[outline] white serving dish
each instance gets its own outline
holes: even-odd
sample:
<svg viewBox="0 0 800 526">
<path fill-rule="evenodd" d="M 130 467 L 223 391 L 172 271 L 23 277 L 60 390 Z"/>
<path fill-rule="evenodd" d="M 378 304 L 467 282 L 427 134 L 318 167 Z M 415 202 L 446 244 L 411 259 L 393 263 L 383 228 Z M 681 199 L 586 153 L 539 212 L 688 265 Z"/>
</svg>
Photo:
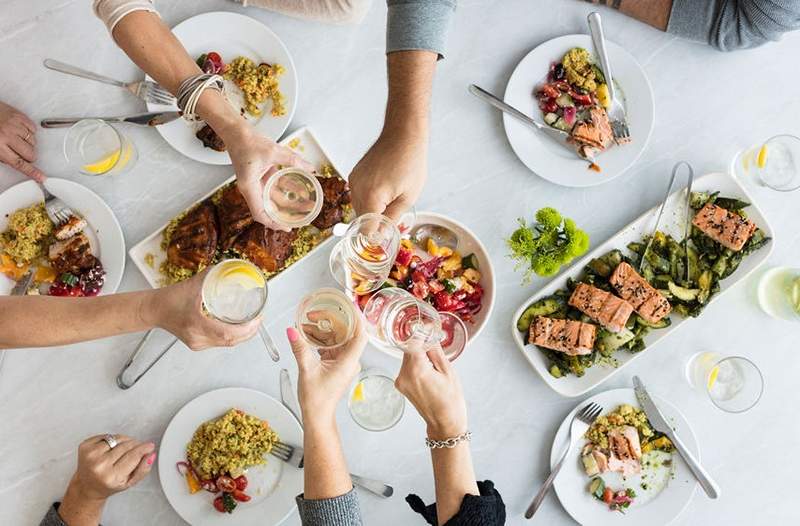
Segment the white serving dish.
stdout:
<svg viewBox="0 0 800 526">
<path fill-rule="evenodd" d="M 577 278 L 590 260 L 616 248 L 624 251 L 627 244 L 652 233 L 659 207 L 655 207 L 641 216 L 610 239 L 596 247 L 577 263 L 523 303 L 515 313 L 511 321 L 512 339 L 547 385 L 562 396 L 571 397 L 581 396 L 610 378 L 635 359 L 650 353 L 653 346 L 685 324 L 691 322 L 691 318 L 683 318 L 675 314 L 671 315 L 672 324 L 664 329 L 651 331 L 644 339 L 647 349 L 635 354 L 619 350 L 613 355 L 619 364 L 616 368 L 598 363 L 587 369 L 583 377 L 571 375 L 556 379 L 549 373 L 546 356 L 533 345 L 526 343 L 526 335 L 517 330 L 516 322 L 530 304 L 553 293 L 564 285 L 567 278 Z M 711 173 L 694 180 L 693 191 L 719 191 L 722 196 L 744 199 L 752 204 L 746 209 L 749 216 L 771 240 L 766 246 L 745 258 L 733 274 L 720 282 L 720 292 L 713 297 L 709 303 L 715 302 L 728 290 L 743 280 L 769 258 L 775 242 L 774 232 L 761 211 L 743 187 L 732 175 L 723 173 Z M 682 189 L 673 193 L 668 201 L 660 229 L 679 239 L 683 237 L 683 205 L 686 192 Z"/>
<path fill-rule="evenodd" d="M 168 218 L 166 222 L 154 232 L 132 247 L 127 251 L 133 262 L 153 288 L 159 288 L 162 277 L 159 271 L 160 264 L 166 260 L 166 252 L 161 248 L 162 234 L 172 218 L 182 213 L 177 212 Z M 330 164 L 337 173 L 341 173 L 308 127 L 304 127 L 290 134 L 279 143 L 286 146 L 295 139 L 299 139 L 298 154 L 315 166 L 319 167 L 324 164 Z M 236 176 L 233 175 L 222 183 L 214 188 L 201 198 L 187 207 L 188 209 L 211 196 L 220 188 L 234 181 Z M 319 249 L 330 242 L 330 237 L 312 249 L 309 254 Z M 152 267 L 145 262 L 146 254 L 152 254 L 154 258 Z M 279 274 L 289 271 L 306 258 L 304 257 Z"/>
</svg>

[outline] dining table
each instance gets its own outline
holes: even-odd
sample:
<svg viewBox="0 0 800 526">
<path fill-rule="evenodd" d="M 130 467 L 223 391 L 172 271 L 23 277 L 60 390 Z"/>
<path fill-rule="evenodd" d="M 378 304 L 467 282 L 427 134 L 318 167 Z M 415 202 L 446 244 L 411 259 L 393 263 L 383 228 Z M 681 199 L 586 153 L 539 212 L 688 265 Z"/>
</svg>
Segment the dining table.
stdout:
<svg viewBox="0 0 800 526">
<path fill-rule="evenodd" d="M 509 146 L 500 113 L 468 93 L 471 82 L 501 95 L 516 64 L 534 47 L 559 35 L 587 33 L 586 16 L 597 7 L 579 0 L 459 0 L 444 59 L 438 63 L 432 97 L 427 183 L 415 207 L 449 216 L 469 227 L 487 247 L 496 275 L 496 305 L 484 331 L 454 363 L 467 401 L 476 477 L 494 481 L 506 504 L 507 524 L 526 524 L 523 513 L 549 472 L 550 449 L 559 424 L 581 400 L 561 397 L 543 382 L 512 341 L 512 316 L 518 307 L 553 278 L 536 278 L 527 284 L 509 256 L 506 241 L 521 217 L 531 221 L 537 209 L 550 205 L 573 219 L 598 245 L 661 201 L 674 163 L 690 161 L 697 175 L 730 170 L 735 153 L 779 133 L 800 134 L 800 69 L 796 68 L 800 32 L 752 50 L 724 52 L 665 33 L 602 7 L 606 37 L 624 47 L 640 63 L 650 81 L 655 98 L 655 125 L 645 152 L 624 175 L 597 187 L 569 188 L 548 182 L 526 169 Z M 698 439 L 701 462 L 721 486 L 721 497 L 711 501 L 699 489 L 674 525 L 799 524 L 800 514 L 795 495 L 799 419 L 800 324 L 771 318 L 761 310 L 754 295 L 759 276 L 769 266 L 800 266 L 799 192 L 778 193 L 748 178 L 742 182 L 774 229 L 774 249 L 766 264 L 629 366 L 589 394 L 631 385 L 632 376 L 640 376 L 652 393 L 676 406 L 690 423 Z M 111 432 L 159 442 L 172 416 L 186 403 L 209 390 L 234 386 L 253 388 L 279 399 L 279 370 L 286 367 L 296 383 L 297 367 L 284 335 L 300 299 L 313 288 L 335 285 L 328 271 L 329 243 L 271 283 L 265 322 L 282 355 L 279 363 L 271 362 L 258 337 L 232 348 L 193 352 L 180 344 L 130 390 L 119 390 L 114 379 L 143 334 L 130 334 L 62 347 L 8 350 L 0 375 L 0 525 L 36 525 L 52 502 L 60 499 L 77 463 L 77 446 L 86 437 Z M 169 26 L 204 11 L 241 12 L 267 25 L 283 40 L 293 57 L 299 82 L 298 105 L 288 131 L 309 125 L 344 175 L 348 173 L 380 133 L 386 100 L 385 3 L 377 0 L 359 25 L 334 25 L 305 21 L 224 0 L 160 1 L 157 8 Z M 50 116 L 115 115 L 144 111 L 144 104 L 125 90 L 55 73 L 41 65 L 49 57 L 128 81 L 144 76 L 114 43 L 86 0 L 3 0 L 0 11 L 0 98 L 38 121 Z M 38 164 L 47 175 L 76 181 L 100 195 L 116 213 L 129 248 L 233 174 L 230 166 L 205 165 L 181 156 L 151 128 L 127 126 L 125 132 L 137 146 L 140 158 L 130 171 L 118 176 L 92 177 L 69 171 L 62 150 L 64 129 L 38 129 Z M 434 484 L 423 422 L 409 402 L 400 423 L 385 432 L 369 432 L 356 425 L 342 401 L 336 418 L 350 471 L 392 484 L 396 494 L 386 500 L 358 490 L 364 523 L 385 526 L 423 524 L 403 499 L 414 492 L 427 503 L 434 501 Z M 722 412 L 687 383 L 684 370 L 688 358 L 701 349 L 748 357 L 762 370 L 766 388 L 758 405 L 741 415 Z M 102 523 L 115 526 L 184 524 L 163 495 L 157 469 L 139 484 L 109 499 Z M 552 493 L 530 523 L 534 524 L 575 524 Z M 361 363 L 396 375 L 401 361 L 368 346 Z M 148 288 L 147 282 L 128 258 L 120 292 Z M 9 167 L 0 164 L 0 192 L 25 179 Z M 283 524 L 301 524 L 296 510 Z"/>
</svg>

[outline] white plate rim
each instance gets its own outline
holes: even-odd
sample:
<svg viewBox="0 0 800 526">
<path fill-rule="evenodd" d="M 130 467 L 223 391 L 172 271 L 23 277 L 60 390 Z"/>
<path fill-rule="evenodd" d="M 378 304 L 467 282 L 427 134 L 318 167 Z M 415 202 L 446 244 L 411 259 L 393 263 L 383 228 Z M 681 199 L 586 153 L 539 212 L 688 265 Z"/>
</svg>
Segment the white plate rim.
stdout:
<svg viewBox="0 0 800 526">
<path fill-rule="evenodd" d="M 616 368 L 607 368 L 607 374 L 594 383 L 586 381 L 584 386 L 575 392 L 566 392 L 562 385 L 534 360 L 528 352 L 541 352 L 525 341 L 516 327 L 516 322 L 528 306 L 539 299 L 551 294 L 563 285 L 567 277 L 573 277 L 580 273 L 590 260 L 609 250 L 609 245 L 613 244 L 627 232 L 637 228 L 639 224 L 643 224 L 657 212 L 660 205 L 656 205 L 590 251 L 581 259 L 566 270 L 561 272 L 548 283 L 524 301 L 512 316 L 510 327 L 513 341 L 543 381 L 559 395 L 567 397 L 579 397 L 607 381 L 632 362 L 650 351 L 674 331 L 685 321 L 692 320 L 680 318 L 670 326 L 658 332 L 659 338 L 649 344 L 647 349 L 631 355 L 630 358 Z M 714 180 L 726 177 L 737 189 L 738 194 L 730 197 L 739 197 L 749 202 L 750 217 L 757 216 L 758 227 L 772 240 L 758 252 L 752 255 L 756 262 L 748 271 L 740 267 L 733 275 L 726 278 L 725 286 L 710 300 L 708 305 L 713 304 L 729 290 L 743 281 L 768 260 L 776 243 L 775 232 L 756 202 L 739 181 L 729 173 L 713 172 L 694 179 L 693 190 L 701 191 Z M 682 188 L 671 194 L 671 199 L 684 190 Z M 735 281 L 730 279 L 736 275 Z"/>
<path fill-rule="evenodd" d="M 604 171 L 598 173 L 590 170 L 576 158 L 574 161 L 559 167 L 551 167 L 545 170 L 537 170 L 524 159 L 528 156 L 520 150 L 521 146 L 511 137 L 517 134 L 516 129 L 522 129 L 522 125 L 509 115 L 503 113 L 504 132 L 511 147 L 520 162 L 536 175 L 554 184 L 567 187 L 591 187 L 607 183 L 627 172 L 639 159 L 649 144 L 655 124 L 655 98 L 649 78 L 640 63 L 622 46 L 612 41 L 607 41 L 609 53 L 626 59 L 640 74 L 647 89 L 643 94 L 648 99 L 649 107 L 637 111 L 649 113 L 649 122 L 643 140 L 634 137 L 634 144 L 616 148 L 627 148 L 622 154 L 632 151 L 637 152 L 625 160 L 625 165 L 609 175 L 603 163 L 603 158 L 608 156 L 609 152 L 600 155 L 597 162 Z M 536 53 L 541 53 L 549 46 L 563 45 L 563 52 L 572 47 L 579 46 L 591 50 L 592 46 L 590 35 L 580 34 L 569 34 L 560 36 L 541 43 L 530 51 L 517 63 L 506 85 L 503 99 L 506 103 L 519 107 L 519 103 L 511 98 L 515 79 L 519 76 L 523 63 L 536 57 Z M 586 172 L 586 182 L 572 183 L 560 180 L 555 176 L 548 175 L 549 171 L 563 171 L 568 166 Z M 561 155 L 556 157 L 549 153 L 532 157 L 539 159 L 562 159 Z M 547 145 L 541 149 L 545 152 L 549 152 L 557 146 Z M 539 78 L 544 79 L 547 72 L 543 71 Z M 540 116 L 535 113 L 534 118 L 541 122 Z M 536 132 L 525 129 L 527 134 Z M 621 83 L 623 88 L 628 83 Z M 559 57 L 551 57 L 551 61 Z M 568 160 L 564 155 L 563 160 Z"/>
<path fill-rule="evenodd" d="M 640 407 L 633 388 L 618 388 L 601 392 L 576 404 L 575 408 L 566 416 L 558 428 L 551 447 L 550 458 L 551 469 L 555 465 L 563 451 L 572 419 L 579 409 L 592 402 L 597 403 L 604 408 L 603 414 L 613 411 L 616 407 L 626 402 L 636 407 Z M 661 397 L 651 393 L 651 397 L 668 420 L 672 420 L 679 435 L 686 446 L 700 463 L 701 457 L 697 437 L 691 425 L 684 415 L 675 405 Z M 681 508 L 664 524 L 669 524 L 682 515 L 689 506 L 697 491 L 699 485 L 695 479 Z M 563 493 L 559 493 L 559 477 L 554 482 L 554 489 L 562 506 L 573 519 L 580 523 L 580 518 L 575 516 L 565 503 L 566 497 Z M 674 461 L 683 468 L 692 476 L 687 465 L 677 452 L 673 454 Z M 602 507 L 598 502 L 598 516 L 610 516 Z M 605 399 L 614 400 L 612 405 L 605 403 Z M 613 519 L 606 523 L 612 525 L 617 523 Z M 674 484 L 677 480 L 671 480 L 670 485 Z"/>
</svg>

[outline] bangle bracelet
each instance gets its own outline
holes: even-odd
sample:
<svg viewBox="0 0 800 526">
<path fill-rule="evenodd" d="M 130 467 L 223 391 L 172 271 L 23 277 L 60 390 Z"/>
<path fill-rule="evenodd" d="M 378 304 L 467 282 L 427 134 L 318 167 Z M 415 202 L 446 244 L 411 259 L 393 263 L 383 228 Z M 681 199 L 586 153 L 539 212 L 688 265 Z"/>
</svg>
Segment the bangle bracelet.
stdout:
<svg viewBox="0 0 800 526">
<path fill-rule="evenodd" d="M 196 113 L 196 106 L 203 91 L 208 88 L 215 89 L 224 94 L 224 85 L 222 76 L 203 73 L 188 78 L 183 81 L 179 87 L 176 98 L 178 107 L 187 121 L 194 122 L 198 120 Z"/>
<path fill-rule="evenodd" d="M 471 441 L 472 435 L 471 431 L 467 431 L 460 435 L 442 440 L 433 440 L 427 437 L 425 439 L 426 446 L 432 449 L 439 449 L 444 448 L 451 449 L 463 442 L 467 442 Z"/>
</svg>

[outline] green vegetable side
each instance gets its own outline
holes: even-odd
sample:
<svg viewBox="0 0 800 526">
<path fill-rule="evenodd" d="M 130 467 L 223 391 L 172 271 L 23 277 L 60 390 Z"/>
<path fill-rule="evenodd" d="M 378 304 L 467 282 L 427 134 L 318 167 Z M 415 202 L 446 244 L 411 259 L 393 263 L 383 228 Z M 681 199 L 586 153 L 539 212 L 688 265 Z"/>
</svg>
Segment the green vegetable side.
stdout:
<svg viewBox="0 0 800 526">
<path fill-rule="evenodd" d="M 571 219 L 562 217 L 557 210 L 547 207 L 539 210 L 535 215 L 536 222 L 530 225 L 521 217 L 519 221 L 520 227 L 512 233 L 507 243 L 511 251 L 510 257 L 518 261 L 517 268 L 525 268 L 524 282 L 530 282 L 534 275 L 545 277 L 555 275 L 563 265 L 570 263 L 574 258 L 584 254 L 589 249 L 589 237 L 584 231 L 579 229 Z"/>
<path fill-rule="evenodd" d="M 770 239 L 758 228 L 742 249 L 736 252 L 726 248 L 708 237 L 693 226 L 690 238 L 682 243 L 661 232 L 655 232 L 641 275 L 670 302 L 673 311 L 684 317 L 697 317 L 720 289 L 720 281 L 731 275 L 746 256 L 762 248 Z M 618 264 L 624 261 L 637 268 L 651 238 L 647 237 L 638 242 L 628 244 L 629 256 L 616 249 L 590 261 L 577 281 L 569 278 L 565 287 L 531 304 L 517 320 L 517 330 L 527 332 L 536 316 L 541 316 L 595 323 L 589 317 L 567 304 L 572 292 L 580 281 L 613 293 L 608 279 Z M 634 313 L 629 319 L 625 329 L 616 334 L 598 326 L 594 349 L 591 354 L 574 356 L 543 348 L 538 348 L 549 359 L 549 374 L 558 378 L 570 374 L 582 376 L 586 369 L 600 362 L 614 364 L 612 356 L 615 351 L 624 350 L 633 353 L 639 352 L 645 348 L 644 337 L 651 331 L 665 328 L 671 324 L 669 316 L 656 323 L 649 323 Z M 746 217 L 744 209 L 750 204 L 740 200 L 720 197 L 715 193 L 696 192 L 691 195 L 691 207 L 697 211 L 709 202 Z"/>
</svg>

